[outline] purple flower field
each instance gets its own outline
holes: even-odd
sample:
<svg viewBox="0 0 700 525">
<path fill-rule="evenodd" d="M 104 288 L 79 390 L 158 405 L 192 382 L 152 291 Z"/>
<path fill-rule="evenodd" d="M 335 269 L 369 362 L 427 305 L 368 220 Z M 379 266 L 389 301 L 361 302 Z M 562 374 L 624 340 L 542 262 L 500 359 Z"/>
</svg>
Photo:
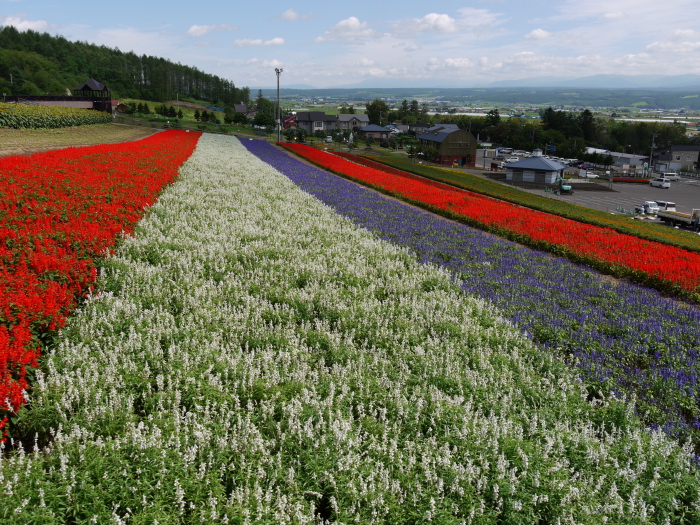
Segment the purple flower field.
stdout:
<svg viewBox="0 0 700 525">
<path fill-rule="evenodd" d="M 454 273 L 465 292 L 487 299 L 499 307 L 505 316 L 542 347 L 555 352 L 577 367 L 588 385 L 590 398 L 609 391 L 636 398 L 636 411 L 649 426 L 662 428 L 671 436 L 694 443 L 696 454 L 700 451 L 700 418 L 698 374 L 698 361 L 700 350 L 700 308 L 666 298 L 650 289 L 604 277 L 587 267 L 506 241 L 465 225 L 453 222 L 385 197 L 376 192 L 296 160 L 261 139 L 241 141 L 248 150 L 283 173 L 302 189 L 382 238 L 412 250 L 422 262 L 439 265 Z"/>
</svg>

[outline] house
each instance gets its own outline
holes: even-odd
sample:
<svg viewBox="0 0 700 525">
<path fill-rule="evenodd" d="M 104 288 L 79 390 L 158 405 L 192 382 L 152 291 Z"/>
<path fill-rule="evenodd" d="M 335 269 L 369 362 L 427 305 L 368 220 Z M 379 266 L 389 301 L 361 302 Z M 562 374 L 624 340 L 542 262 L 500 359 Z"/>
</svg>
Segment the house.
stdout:
<svg viewBox="0 0 700 525">
<path fill-rule="evenodd" d="M 391 131 L 385 127 L 374 124 L 370 124 L 363 127 L 358 130 L 360 136 L 364 138 L 368 137 L 372 137 L 376 140 L 387 139 L 390 137 Z"/>
<path fill-rule="evenodd" d="M 560 175 L 563 179 L 564 170 L 568 167 L 566 165 L 543 157 L 533 157 L 510 163 L 506 165 L 506 180 L 516 182 L 527 182 L 543 184 L 553 184 Z"/>
<path fill-rule="evenodd" d="M 369 124 L 369 118 L 367 114 L 339 114 L 337 120 L 337 125 L 336 129 L 340 130 L 344 130 L 357 131 L 361 128 Z"/>
<path fill-rule="evenodd" d="M 435 161 L 440 164 L 451 165 L 457 164 L 461 166 L 474 166 L 476 157 L 477 142 L 472 134 L 455 126 L 434 126 L 426 131 L 416 136 L 419 142 L 419 146 L 425 151 L 428 147 L 437 150 Z"/>
<path fill-rule="evenodd" d="M 308 135 L 312 135 L 317 131 L 321 131 L 325 133 L 329 133 L 336 129 L 337 115 L 328 115 L 323 112 L 298 112 L 296 115 L 296 122 L 297 128 L 305 131 Z"/>
<path fill-rule="evenodd" d="M 699 165 L 700 146 L 682 145 L 674 145 L 667 148 L 661 149 L 658 154 L 654 156 L 654 164 L 657 170 L 664 171 L 677 171 L 698 169 Z"/>
</svg>

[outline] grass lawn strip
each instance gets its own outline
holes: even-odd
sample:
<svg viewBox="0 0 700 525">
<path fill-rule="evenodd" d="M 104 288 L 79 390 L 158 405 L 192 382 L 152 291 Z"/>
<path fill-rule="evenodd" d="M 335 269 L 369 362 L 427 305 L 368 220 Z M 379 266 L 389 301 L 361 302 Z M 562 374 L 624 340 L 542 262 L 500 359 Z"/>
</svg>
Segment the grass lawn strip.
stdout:
<svg viewBox="0 0 700 525">
<path fill-rule="evenodd" d="M 106 263 L 99 281 L 101 291 L 71 320 L 55 353 L 48 357 L 24 419 L 40 436 L 52 428 L 51 448 L 35 453 L 13 453 L 1 460 L 0 485 L 4 494 L 0 517 L 7 524 L 84 522 L 113 523 L 308 523 L 320 518 L 333 522 L 548 523 L 661 523 L 683 515 L 688 522 L 698 521 L 698 473 L 689 454 L 659 432 L 645 431 L 629 406 L 605 398 L 587 402 L 587 390 L 566 365 L 531 344 L 485 302 L 463 294 L 447 272 L 420 263 L 409 252 L 379 240 L 296 188 L 288 179 L 244 150 L 234 138 L 205 135 L 175 184 L 168 187 L 135 232 Z"/>
</svg>

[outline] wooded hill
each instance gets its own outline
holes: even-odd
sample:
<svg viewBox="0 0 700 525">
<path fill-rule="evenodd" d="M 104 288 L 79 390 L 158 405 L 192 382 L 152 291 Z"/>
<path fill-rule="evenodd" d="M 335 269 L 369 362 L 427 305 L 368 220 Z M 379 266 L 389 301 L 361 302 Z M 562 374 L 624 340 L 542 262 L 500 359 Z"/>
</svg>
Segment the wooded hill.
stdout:
<svg viewBox="0 0 700 525">
<path fill-rule="evenodd" d="M 111 88 L 113 98 L 132 98 L 163 102 L 178 97 L 206 100 L 217 104 L 230 105 L 250 102 L 250 91 L 247 87 L 237 88 L 233 82 L 201 71 L 194 67 L 174 63 L 164 58 L 142 55 L 82 42 L 72 42 L 61 36 L 55 36 L 30 30 L 20 32 L 12 26 L 0 28 L 0 93 L 19 95 L 66 95 L 66 89 L 74 90 L 78 86 L 92 77 Z"/>
</svg>

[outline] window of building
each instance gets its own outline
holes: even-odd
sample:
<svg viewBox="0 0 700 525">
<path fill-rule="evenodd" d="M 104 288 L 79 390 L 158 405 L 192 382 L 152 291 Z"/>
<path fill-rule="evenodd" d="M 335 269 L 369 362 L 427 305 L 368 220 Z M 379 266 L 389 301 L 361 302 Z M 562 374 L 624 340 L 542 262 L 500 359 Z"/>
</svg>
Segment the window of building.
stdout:
<svg viewBox="0 0 700 525">
<path fill-rule="evenodd" d="M 545 183 L 546 181 L 546 172 L 544 171 L 535 171 L 535 177 L 534 182 L 539 183 Z"/>
<path fill-rule="evenodd" d="M 314 128 L 322 129 L 323 127 L 323 122 L 321 121 L 314 121 Z"/>
</svg>

